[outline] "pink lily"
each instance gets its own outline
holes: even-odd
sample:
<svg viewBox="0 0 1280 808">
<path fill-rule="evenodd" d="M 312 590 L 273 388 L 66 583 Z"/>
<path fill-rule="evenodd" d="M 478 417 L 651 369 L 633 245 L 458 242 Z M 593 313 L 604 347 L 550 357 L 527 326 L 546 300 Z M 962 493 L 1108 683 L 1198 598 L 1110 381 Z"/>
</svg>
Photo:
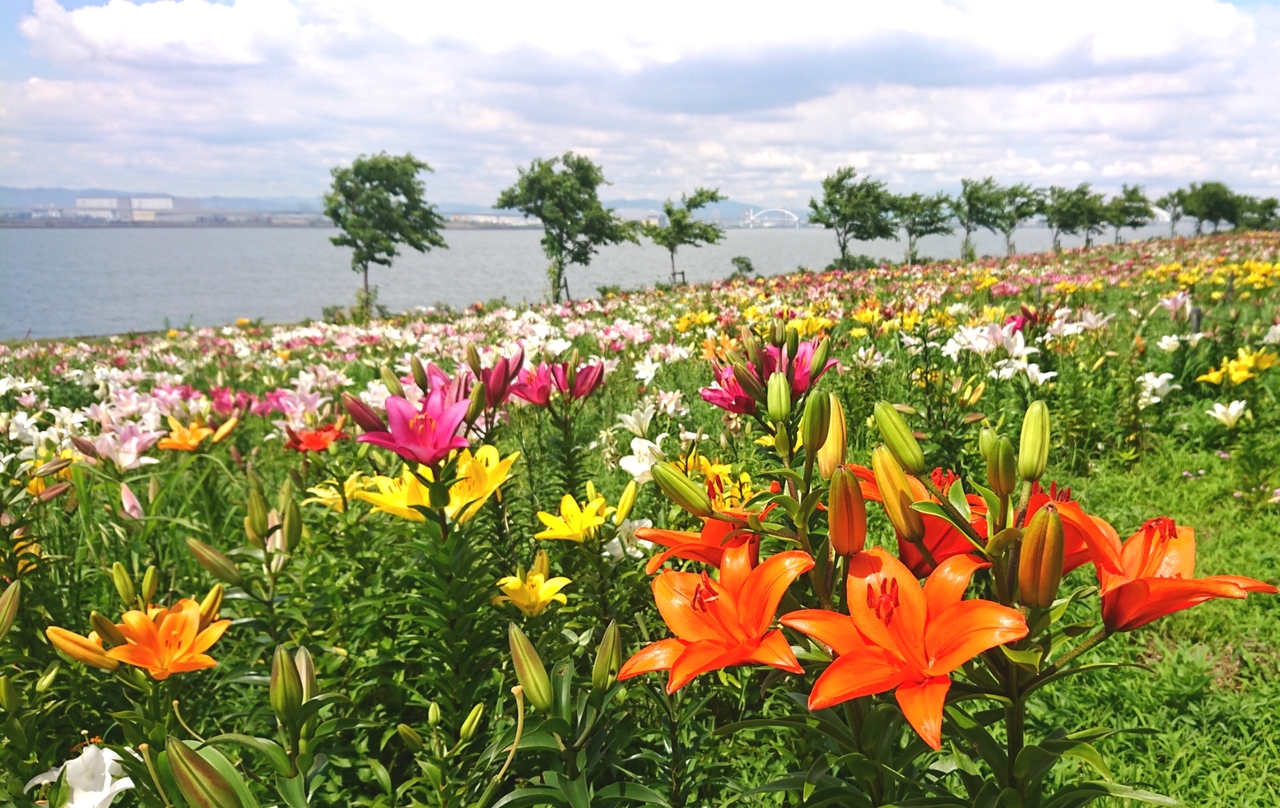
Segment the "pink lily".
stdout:
<svg viewBox="0 0 1280 808">
<path fill-rule="evenodd" d="M 735 378 L 732 366 L 715 366 L 716 385 L 710 387 L 702 388 L 699 393 L 705 401 L 729 412 L 750 415 L 756 413 L 756 401 L 748 395 Z"/>
<path fill-rule="evenodd" d="M 511 389 L 511 394 L 521 399 L 538 406 L 545 407 L 549 405 L 552 383 L 551 370 L 545 361 L 538 364 L 536 369 L 524 369 L 520 375 L 520 381 L 513 385 Z"/>
<path fill-rule="evenodd" d="M 468 447 L 468 441 L 457 433 L 470 404 L 466 399 L 450 404 L 446 404 L 446 389 L 439 387 L 427 395 L 419 410 L 401 396 L 389 396 L 386 401 L 389 432 L 370 432 L 360 436 L 358 440 L 388 449 L 407 460 L 432 467 L 448 456 L 451 451 Z"/>
<path fill-rule="evenodd" d="M 603 363 L 587 364 L 578 369 L 572 385 L 568 384 L 569 366 L 566 362 L 555 365 L 551 368 L 556 388 L 576 400 L 581 400 L 589 396 L 604 383 L 604 368 Z"/>
<path fill-rule="evenodd" d="M 480 380 L 485 385 L 486 405 L 487 409 L 495 409 L 505 404 L 508 399 L 513 392 L 514 383 L 524 364 L 524 355 L 523 348 L 519 348 L 514 356 L 500 359 L 490 368 L 481 368 L 480 373 Z"/>
</svg>

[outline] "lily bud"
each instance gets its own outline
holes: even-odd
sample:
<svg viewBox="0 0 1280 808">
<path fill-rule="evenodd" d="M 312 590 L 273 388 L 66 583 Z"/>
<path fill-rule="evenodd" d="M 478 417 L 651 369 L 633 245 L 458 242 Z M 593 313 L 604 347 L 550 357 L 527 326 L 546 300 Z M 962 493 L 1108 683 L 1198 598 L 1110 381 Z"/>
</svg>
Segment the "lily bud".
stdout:
<svg viewBox="0 0 1280 808">
<path fill-rule="evenodd" d="M 472 387 L 468 409 L 464 417 L 464 421 L 469 424 L 474 423 L 484 411 L 486 404 L 486 391 L 485 384 L 481 381 L 477 381 Z"/>
<path fill-rule="evenodd" d="M 406 395 L 403 386 L 400 380 L 388 365 L 383 365 L 380 369 L 380 378 L 383 384 L 391 394 L 402 398 Z"/>
<path fill-rule="evenodd" d="M 159 496 L 161 490 L 158 476 L 151 476 L 148 486 L 148 497 L 149 503 L 153 504 Z"/>
<path fill-rule="evenodd" d="M 477 349 L 473 343 L 468 343 L 466 350 L 466 362 L 472 373 L 477 378 L 481 378 L 482 366 L 481 359 Z"/>
<path fill-rule="evenodd" d="M 420 734 L 411 727 L 403 723 L 397 724 L 397 732 L 402 741 L 412 754 L 416 754 L 422 752 L 425 748 L 424 740 Z"/>
<path fill-rule="evenodd" d="M 978 443 L 980 454 L 984 460 L 988 460 L 999 436 L 994 429 L 987 427 L 983 427 L 979 433 Z"/>
<path fill-rule="evenodd" d="M 785 330 L 785 336 L 786 356 L 789 362 L 795 358 L 798 351 L 800 335 L 798 329 L 788 326 Z"/>
<path fill-rule="evenodd" d="M 466 741 L 471 739 L 474 735 L 477 729 L 483 714 L 483 703 L 477 703 L 472 709 L 463 723 L 459 731 L 459 737 L 461 741 Z"/>
<path fill-rule="evenodd" d="M 428 714 L 428 723 L 430 727 L 434 729 L 439 723 L 441 719 L 441 711 L 439 705 L 434 701 L 429 705 Z"/>
<path fill-rule="evenodd" d="M 70 458 L 61 458 L 42 464 L 31 472 L 32 476 L 40 478 L 47 477 L 59 472 L 70 466 L 75 461 Z"/>
<path fill-rule="evenodd" d="M 875 405 L 873 413 L 874 421 L 887 447 L 903 470 L 913 475 L 919 475 L 925 472 L 925 462 L 921 447 L 900 413 L 889 402 L 881 401 Z"/>
<path fill-rule="evenodd" d="M 303 530 L 303 518 L 297 500 L 290 499 L 285 508 L 281 528 L 283 537 L 285 541 L 286 552 L 293 553 L 299 545 Z"/>
<path fill-rule="evenodd" d="M 273 711 L 282 726 L 292 727 L 298 719 L 302 703 L 302 684 L 296 664 L 283 645 L 278 645 L 275 650 L 269 684 L 269 698 Z"/>
<path fill-rule="evenodd" d="M 189 805 L 201 808 L 241 808 L 242 804 L 232 784 L 197 752 L 175 737 L 169 736 L 166 742 L 166 750 L 169 767 L 179 791 Z"/>
<path fill-rule="evenodd" d="M 201 631 L 217 620 L 224 597 L 224 589 L 222 584 L 218 583 L 212 587 L 201 602 L 200 607 L 200 620 L 199 627 Z"/>
<path fill-rule="evenodd" d="M 613 518 L 615 525 L 621 525 L 630 513 L 634 505 L 638 489 L 638 485 L 634 479 L 625 487 L 620 498 L 615 512 Z"/>
<path fill-rule="evenodd" d="M 545 668 L 534 647 L 527 637 L 514 623 L 509 623 L 509 643 L 517 679 L 532 705 L 545 712 L 550 710 L 554 703 L 553 691 Z"/>
<path fill-rule="evenodd" d="M 1063 576 L 1064 555 L 1064 536 L 1061 518 L 1056 507 L 1049 503 L 1036 512 L 1023 534 L 1018 573 L 1020 596 L 1025 605 L 1047 608 L 1053 605 Z"/>
<path fill-rule="evenodd" d="M 159 584 L 159 570 L 154 566 L 149 566 L 144 573 L 142 584 L 141 598 L 144 605 L 148 605 L 152 603 Z"/>
<path fill-rule="evenodd" d="M 0 676 L 0 706 L 8 713 L 12 713 L 21 709 L 23 702 L 20 695 L 14 687 L 12 683 L 7 676 Z"/>
<path fill-rule="evenodd" d="M 113 671 L 119 666 L 119 662 L 106 656 L 101 646 L 92 640 L 56 626 L 52 626 L 46 629 L 46 636 L 56 649 L 75 661 L 107 671 Z"/>
<path fill-rule="evenodd" d="M 2 641 L 14 623 L 20 602 L 21 584 L 19 580 L 13 580 L 0 595 L 0 641 Z"/>
<path fill-rule="evenodd" d="M 251 476 L 247 506 L 246 531 L 250 539 L 261 548 L 269 531 L 268 517 L 268 508 L 260 481 L 255 476 Z"/>
<path fill-rule="evenodd" d="M 136 604 L 137 598 L 132 578 L 122 563 L 118 561 L 112 565 L 112 578 L 117 592 L 127 609 L 133 608 Z"/>
<path fill-rule="evenodd" d="M 814 456 L 818 453 L 827 440 L 832 417 L 830 395 L 819 392 L 809 396 L 805 406 L 802 439 L 803 445 L 807 454 Z"/>
<path fill-rule="evenodd" d="M 535 557 L 535 560 L 530 570 L 530 574 L 538 574 L 543 576 L 544 581 L 550 578 L 550 570 L 549 557 L 546 550 L 540 550 Z"/>
<path fill-rule="evenodd" d="M 850 556 L 864 549 L 867 530 L 867 518 L 866 507 L 857 478 L 850 470 L 839 468 L 832 475 L 828 499 L 829 537 L 835 552 L 842 556 Z"/>
<path fill-rule="evenodd" d="M 386 424 L 376 412 L 357 397 L 345 391 L 341 398 L 342 404 L 357 425 L 366 432 L 374 433 L 387 432 L 388 428 Z"/>
<path fill-rule="evenodd" d="M 819 343 L 814 351 L 809 368 L 809 380 L 816 379 L 826 366 L 828 357 L 830 352 L 830 337 L 824 337 Z"/>
<path fill-rule="evenodd" d="M 786 332 L 785 325 L 779 321 L 775 321 L 771 333 L 771 344 L 780 348 L 784 346 L 786 341 Z"/>
<path fill-rule="evenodd" d="M 701 518 L 711 518 L 714 512 L 711 501 L 706 492 L 671 463 L 664 461 L 654 465 L 650 471 L 653 479 L 664 493 L 686 511 Z"/>
<path fill-rule="evenodd" d="M 780 372 L 773 372 L 768 381 L 766 394 L 767 404 L 767 410 L 770 420 L 776 423 L 784 423 L 791 415 L 791 390 L 785 374 Z"/>
<path fill-rule="evenodd" d="M 1047 406 L 1041 399 L 1031 403 L 1024 417 L 1021 433 L 1018 460 L 1018 472 L 1020 477 L 1027 482 L 1037 482 L 1043 475 L 1047 465 L 1050 445 L 1050 418 Z"/>
<path fill-rule="evenodd" d="M 817 462 L 821 478 L 830 480 L 836 469 L 845 463 L 847 447 L 847 435 L 844 411 L 839 399 L 833 394 L 829 393 L 830 409 L 830 419 L 827 436 L 818 451 Z"/>
<path fill-rule="evenodd" d="M 762 360 L 759 342 L 749 326 L 744 325 L 741 329 L 741 341 L 743 348 L 744 355 L 747 361 L 757 368 L 762 367 Z"/>
<path fill-rule="evenodd" d="M 216 444 L 220 443 L 232 432 L 239 422 L 239 417 L 234 415 L 230 417 L 217 428 L 211 439 L 211 443 Z"/>
<path fill-rule="evenodd" d="M 608 689 L 615 682 L 621 663 L 621 651 L 620 632 L 616 621 L 611 621 L 605 630 L 593 665 L 592 676 L 592 688 L 598 690 Z"/>
<path fill-rule="evenodd" d="M 45 503 L 50 502 L 63 494 L 72 487 L 72 482 L 64 481 L 55 484 L 46 488 L 35 497 L 38 502 Z"/>
<path fill-rule="evenodd" d="M 738 362 L 733 365 L 734 378 L 746 394 L 756 401 L 762 401 L 766 399 L 766 390 L 755 374 L 750 371 L 745 364 Z"/>
<path fill-rule="evenodd" d="M 427 374 L 421 360 L 416 356 L 412 356 L 410 362 L 411 372 L 416 386 L 425 394 L 429 392 L 429 383 Z"/>
<path fill-rule="evenodd" d="M 1008 437 L 999 436 L 987 456 L 987 480 L 990 487 L 998 496 L 1008 497 L 1015 489 L 1018 481 L 1017 464 L 1012 443 Z"/>
<path fill-rule="evenodd" d="M 925 528 L 921 514 L 913 509 L 914 496 L 908 480 L 894 456 L 887 447 L 880 445 L 872 452 L 872 463 L 874 475 L 882 496 L 882 503 L 886 514 L 900 536 L 906 540 L 916 544 L 922 541 L 925 534 Z"/>
<path fill-rule="evenodd" d="M 113 646 L 127 645 L 127 641 L 116 625 L 103 615 L 93 610 L 90 615 L 90 624 L 93 629 L 104 642 Z"/>
<path fill-rule="evenodd" d="M 186 541 L 188 548 L 199 564 L 209 573 L 220 580 L 233 585 L 241 584 L 242 576 L 238 568 L 228 557 L 209 545 L 193 537 L 188 537 Z"/>
<path fill-rule="evenodd" d="M 100 456 L 93 442 L 81 436 L 71 436 L 70 441 L 78 452 L 85 457 L 98 460 Z"/>
</svg>

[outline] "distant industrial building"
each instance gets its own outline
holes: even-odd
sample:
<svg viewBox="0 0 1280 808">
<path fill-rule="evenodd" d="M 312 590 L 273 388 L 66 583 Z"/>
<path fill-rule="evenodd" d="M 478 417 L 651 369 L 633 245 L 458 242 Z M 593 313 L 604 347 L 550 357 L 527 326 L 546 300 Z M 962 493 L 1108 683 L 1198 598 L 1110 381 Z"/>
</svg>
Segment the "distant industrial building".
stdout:
<svg viewBox="0 0 1280 808">
<path fill-rule="evenodd" d="M 200 210 L 200 203 L 198 199 L 163 197 L 77 197 L 75 210 L 66 212 L 76 217 L 114 221 L 151 222 L 162 221 L 193 221 Z"/>
</svg>

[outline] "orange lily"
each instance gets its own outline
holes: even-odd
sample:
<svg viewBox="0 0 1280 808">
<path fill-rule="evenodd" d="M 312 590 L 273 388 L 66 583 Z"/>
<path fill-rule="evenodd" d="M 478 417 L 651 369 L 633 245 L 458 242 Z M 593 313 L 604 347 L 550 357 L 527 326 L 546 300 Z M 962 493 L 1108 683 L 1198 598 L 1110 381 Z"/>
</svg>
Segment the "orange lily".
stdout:
<svg viewBox="0 0 1280 808">
<path fill-rule="evenodd" d="M 804 673 L 780 629 L 768 630 L 780 601 L 791 583 L 814 566 L 813 558 L 800 550 L 778 553 L 753 569 L 753 548 L 746 542 L 724 551 L 721 561 L 719 582 L 706 575 L 665 570 L 652 583 L 659 612 L 675 637 L 652 643 L 633 655 L 620 670 L 619 681 L 650 672 L 669 670 L 667 693 L 674 693 L 698 675 L 730 666 L 761 663 L 794 673 Z"/>
<path fill-rule="evenodd" d="M 920 514 L 926 530 L 922 542 L 939 565 L 951 557 L 973 553 L 976 548 L 961 531 L 944 518 L 930 514 Z M 914 544 L 899 538 L 899 558 L 918 577 L 925 577 L 934 570 Z M 860 489 L 865 499 L 883 503 L 883 497 L 875 480 L 872 470 L 862 466 L 852 465 L 848 467 L 860 480 Z M 981 497 L 970 494 L 965 496 L 972 513 L 971 524 L 980 535 L 986 535 L 986 504 Z M 911 487 L 914 501 L 936 501 L 918 479 L 907 474 L 908 483 Z M 955 478 L 950 472 L 935 468 L 931 475 L 934 483 L 945 492 Z"/>
<path fill-rule="evenodd" d="M 122 624 L 117 627 L 128 643 L 105 651 L 108 658 L 146 669 L 155 680 L 165 680 L 169 675 L 213 667 L 218 663 L 205 653 L 222 635 L 230 624 L 230 620 L 216 620 L 201 630 L 201 605 L 192 599 L 182 599 L 169 608 L 151 609 L 148 614 L 134 609 L 122 615 Z"/>
<path fill-rule="evenodd" d="M 1228 575 L 1194 578 L 1195 536 L 1192 527 L 1178 525 L 1169 517 L 1159 517 L 1148 522 L 1120 546 L 1118 535 L 1111 528 L 1108 538 L 1120 559 L 1121 571 L 1113 574 L 1100 564 L 1096 567 L 1101 588 L 1103 618 L 1108 632 L 1131 631 L 1169 614 L 1194 606 L 1214 598 L 1245 598 L 1249 592 L 1278 593 L 1277 587 L 1251 578 Z"/>
<path fill-rule="evenodd" d="M 1023 638 L 1028 632 L 1024 616 L 1017 610 L 984 600 L 961 600 L 973 573 L 990 565 L 971 555 L 954 556 L 939 564 L 922 588 L 912 571 L 886 551 L 877 547 L 852 556 L 846 585 L 851 616 L 823 610 L 800 610 L 783 616 L 781 623 L 827 644 L 838 656 L 816 680 L 808 702 L 811 710 L 823 709 L 848 700 L 893 689 L 904 716 L 924 741 L 935 749 L 940 749 L 943 711 L 952 671 L 988 649 Z"/>
<path fill-rule="evenodd" d="M 1070 500 L 1070 489 L 1058 489 L 1055 483 L 1047 493 L 1037 483 L 1029 500 L 1024 524 L 1028 524 L 1037 511 L 1051 502 L 1055 505 L 1061 518 L 1064 532 L 1064 573 L 1069 572 L 1090 561 L 1116 574 L 1121 571 L 1119 554 L 1107 537 L 1109 533 L 1114 533 L 1114 528 L 1102 519 L 1084 512 L 1079 503 Z"/>
<path fill-rule="evenodd" d="M 102 641 L 97 632 L 92 632 L 86 637 L 56 626 L 51 626 L 46 629 L 46 635 L 55 648 L 74 660 L 90 666 L 109 671 L 115 670 L 120 663 L 116 660 L 108 657 L 104 651 Z"/>
<path fill-rule="evenodd" d="M 157 445 L 160 449 L 191 452 L 196 450 L 207 437 L 214 434 L 213 430 L 204 425 L 203 421 L 199 419 L 193 420 L 189 426 L 183 426 L 174 416 L 169 416 L 168 421 L 170 429 L 169 435 L 159 441 Z"/>
<path fill-rule="evenodd" d="M 701 533 L 649 528 L 642 528 L 634 531 L 637 538 L 670 548 L 649 560 L 646 569 L 647 573 L 654 574 L 667 560 L 674 557 L 702 562 L 718 568 L 727 549 L 745 545 L 750 547 L 750 563 L 753 568 L 758 561 L 759 537 L 750 533 L 742 533 L 726 542 L 726 537 L 732 532 L 745 526 L 749 515 L 746 511 L 729 510 L 722 512 L 740 521 L 732 522 L 720 519 L 705 519 Z"/>
</svg>

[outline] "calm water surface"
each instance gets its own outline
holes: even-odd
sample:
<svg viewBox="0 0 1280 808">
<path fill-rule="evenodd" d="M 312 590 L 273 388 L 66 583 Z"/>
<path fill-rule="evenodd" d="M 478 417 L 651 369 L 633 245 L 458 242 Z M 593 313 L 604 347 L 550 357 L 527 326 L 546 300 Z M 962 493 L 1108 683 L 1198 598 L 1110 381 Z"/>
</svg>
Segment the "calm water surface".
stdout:
<svg viewBox="0 0 1280 808">
<path fill-rule="evenodd" d="M 360 277 L 350 270 L 349 251 L 329 244 L 333 230 L 273 228 L 69 229 L 0 229 L 0 339 L 88 335 L 159 329 L 167 324 L 218 325 L 243 317 L 279 323 L 320 317 L 322 306 L 351 303 Z M 420 254 L 410 250 L 391 266 L 371 269 L 371 282 L 380 288 L 380 302 L 397 311 L 438 302 L 459 306 L 503 296 L 512 303 L 540 299 L 546 292 L 545 266 L 537 230 L 448 230 L 449 249 Z M 694 283 L 728 276 L 733 256 L 747 255 L 760 273 L 775 274 L 800 267 L 822 268 L 837 255 L 833 235 L 820 229 L 729 230 L 721 245 L 679 251 L 677 261 Z M 602 249 L 590 266 L 570 268 L 569 283 L 574 296 L 594 295 L 599 285 L 615 284 L 634 289 L 669 277 L 668 253 L 651 245 L 623 245 Z M 943 258 L 959 254 L 959 236 L 922 239 L 921 255 Z M 900 260 L 903 245 L 886 241 L 855 245 L 853 252 Z M 1032 228 L 1018 234 L 1018 247 L 1026 252 L 1049 248 L 1049 230 Z M 976 244 L 981 253 L 1003 254 L 1003 240 L 983 233 Z M 1150 227 L 1138 236 L 1167 234 L 1167 225 Z"/>
</svg>

